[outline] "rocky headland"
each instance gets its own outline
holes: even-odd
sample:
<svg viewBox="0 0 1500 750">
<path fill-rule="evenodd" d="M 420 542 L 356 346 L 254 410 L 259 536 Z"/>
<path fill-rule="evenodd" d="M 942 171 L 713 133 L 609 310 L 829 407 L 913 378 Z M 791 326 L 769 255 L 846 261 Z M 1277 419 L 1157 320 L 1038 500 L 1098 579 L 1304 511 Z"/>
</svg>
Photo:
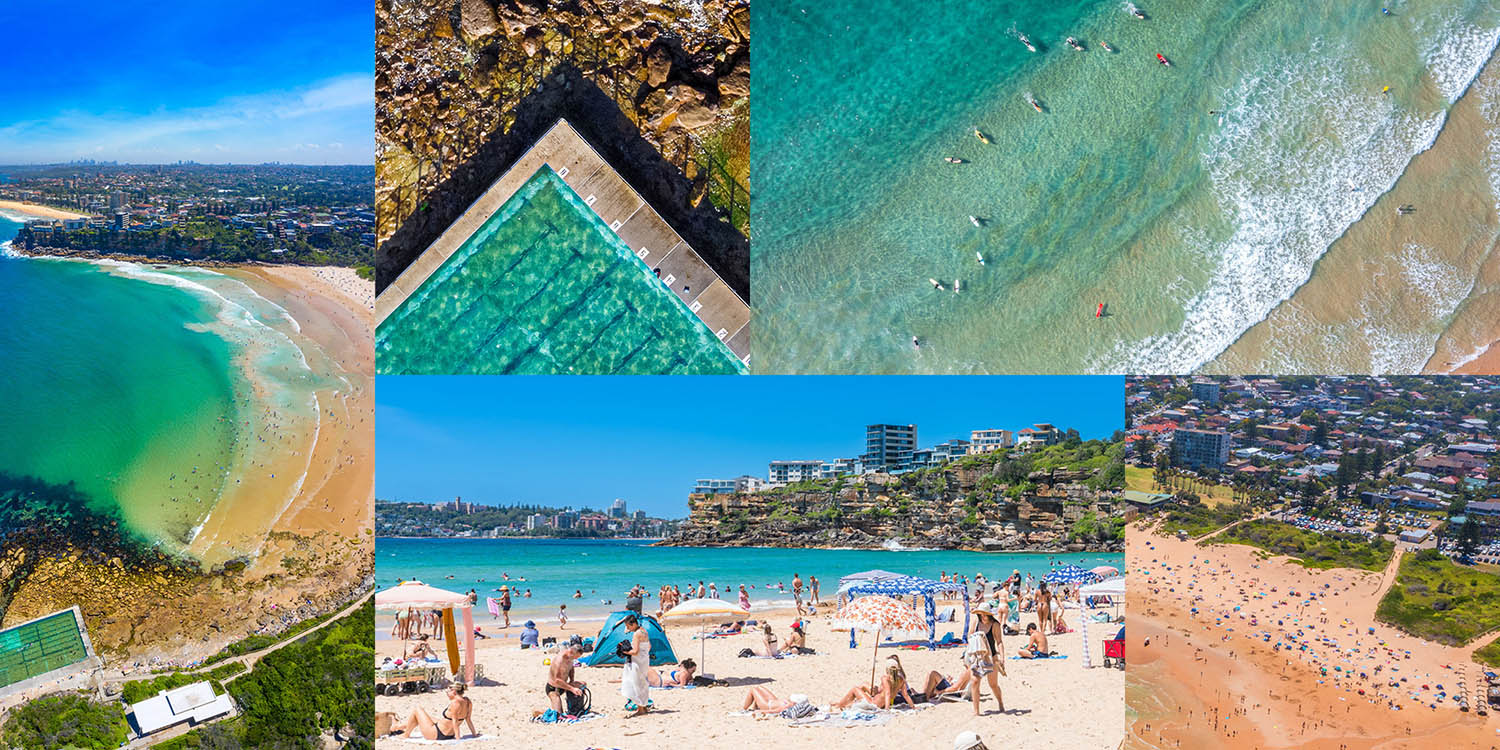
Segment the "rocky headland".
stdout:
<svg viewBox="0 0 1500 750">
<path fill-rule="evenodd" d="M 725 183 L 738 185 L 732 204 L 748 206 L 748 186 L 749 3 L 741 0 L 579 0 L 565 4 L 517 0 L 457 0 L 443 4 L 383 0 L 377 4 L 376 118 L 377 140 L 377 289 L 389 283 L 558 118 L 565 118 L 742 294 L 748 296 L 748 212 L 723 211 Z"/>
<path fill-rule="evenodd" d="M 1124 509 L 1120 487 L 1100 483 L 1100 470 L 1037 470 L 1006 478 L 1004 465 L 955 462 L 944 467 L 898 475 L 876 474 L 796 485 L 768 492 L 727 495 L 690 495 L 690 514 L 677 535 L 661 543 L 668 546 L 754 546 L 812 548 L 877 548 L 893 546 L 1004 552 L 1034 551 L 1061 552 L 1122 550 Z"/>
<path fill-rule="evenodd" d="M 91 509 L 87 498 L 69 485 L 52 485 L 27 477 L 0 474 L 0 626 L 8 626 L 75 605 L 81 608 L 95 649 L 117 670 L 185 665 L 214 653 L 230 643 L 253 634 L 275 634 L 308 617 L 334 611 L 367 587 L 373 573 L 371 542 L 324 531 L 306 535 L 273 533 L 255 560 L 234 560 L 209 570 L 188 559 L 172 556 L 125 530 L 117 517 Z"/>
</svg>

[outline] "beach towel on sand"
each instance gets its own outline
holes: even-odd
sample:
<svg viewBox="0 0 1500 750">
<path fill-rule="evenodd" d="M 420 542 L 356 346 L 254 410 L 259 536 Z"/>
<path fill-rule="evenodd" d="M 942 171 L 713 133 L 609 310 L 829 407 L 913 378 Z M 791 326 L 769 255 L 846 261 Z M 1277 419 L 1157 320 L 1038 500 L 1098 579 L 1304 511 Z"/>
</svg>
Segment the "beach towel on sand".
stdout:
<svg viewBox="0 0 1500 750">
<path fill-rule="evenodd" d="M 493 739 L 482 735 L 446 740 L 432 740 L 420 737 L 413 738 L 413 737 L 400 736 L 388 738 L 389 739 L 415 744 L 430 745 L 454 745 L 475 740 L 482 740 Z"/>
<path fill-rule="evenodd" d="M 788 726 L 803 727 L 832 727 L 836 728 L 864 726 L 882 726 L 889 723 L 894 715 L 893 711 L 877 711 L 872 713 L 858 714 L 861 718 L 844 718 L 846 714 L 822 712 L 806 718 L 787 722 Z"/>
<path fill-rule="evenodd" d="M 1048 656 L 1028 657 L 1013 656 L 1009 658 L 1012 660 L 1017 660 L 1032 661 L 1052 659 L 1053 660 L 1066 659 L 1068 655 L 1066 654 L 1056 654 Z"/>
</svg>

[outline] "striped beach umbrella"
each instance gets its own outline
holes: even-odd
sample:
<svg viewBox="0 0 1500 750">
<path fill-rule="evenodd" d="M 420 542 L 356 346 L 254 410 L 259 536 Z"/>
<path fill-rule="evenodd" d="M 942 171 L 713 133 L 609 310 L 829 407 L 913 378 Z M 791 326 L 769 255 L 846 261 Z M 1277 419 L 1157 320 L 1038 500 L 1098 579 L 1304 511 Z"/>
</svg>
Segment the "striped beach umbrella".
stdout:
<svg viewBox="0 0 1500 750">
<path fill-rule="evenodd" d="M 833 621 L 833 627 L 838 628 L 846 627 L 850 629 L 876 633 L 875 645 L 872 655 L 871 685 L 874 684 L 875 665 L 882 632 L 899 631 L 925 633 L 928 625 L 910 604 L 882 595 L 868 595 L 854 599 L 839 609 Z"/>
</svg>

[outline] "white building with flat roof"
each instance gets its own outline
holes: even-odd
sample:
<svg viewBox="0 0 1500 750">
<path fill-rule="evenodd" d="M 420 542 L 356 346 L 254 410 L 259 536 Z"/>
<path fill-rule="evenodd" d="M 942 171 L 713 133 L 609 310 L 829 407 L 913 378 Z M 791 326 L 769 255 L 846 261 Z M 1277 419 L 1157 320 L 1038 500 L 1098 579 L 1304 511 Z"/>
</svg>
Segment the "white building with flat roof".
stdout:
<svg viewBox="0 0 1500 750">
<path fill-rule="evenodd" d="M 984 453 L 1011 447 L 1015 444 L 1015 436 L 1012 431 L 1000 429 L 971 430 L 970 449 L 971 453 Z"/>
<path fill-rule="evenodd" d="M 146 736 L 185 722 L 191 722 L 193 726 L 233 713 L 234 707 L 229 695 L 216 695 L 212 685 L 205 681 L 162 692 L 156 696 L 130 706 L 128 713 L 131 721 L 140 736 Z"/>
</svg>

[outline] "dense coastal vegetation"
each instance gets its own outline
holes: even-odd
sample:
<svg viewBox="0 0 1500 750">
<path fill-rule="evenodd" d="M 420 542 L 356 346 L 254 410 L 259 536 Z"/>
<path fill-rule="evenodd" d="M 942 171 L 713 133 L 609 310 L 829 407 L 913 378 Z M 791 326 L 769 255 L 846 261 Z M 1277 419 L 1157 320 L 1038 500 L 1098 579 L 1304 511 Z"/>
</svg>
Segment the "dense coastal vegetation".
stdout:
<svg viewBox="0 0 1500 750">
<path fill-rule="evenodd" d="M 263 657 L 249 673 L 239 676 L 225 686 L 241 712 L 239 718 L 206 726 L 157 746 L 163 750 L 220 749 L 258 747 L 314 750 L 324 747 L 324 736 L 332 735 L 343 741 L 346 750 L 363 750 L 373 747 L 374 733 L 372 666 L 374 662 L 374 615 L 372 602 L 322 629 Z"/>
<path fill-rule="evenodd" d="M 1293 525 L 1264 519 L 1242 522 L 1209 539 L 1210 543 L 1229 543 L 1253 546 L 1277 555 L 1284 555 L 1309 568 L 1349 568 L 1378 571 L 1387 565 L 1394 551 L 1394 542 L 1379 537 L 1369 538 L 1355 534 L 1321 533 L 1304 530 Z"/>
<path fill-rule="evenodd" d="M 801 482 L 759 492 L 691 497 L 689 518 L 664 545 L 697 546 L 878 547 L 890 544 L 948 549 L 1019 550 L 1116 550 L 1123 539 L 1124 505 L 1119 496 L 1124 484 L 1124 442 L 1099 440 L 1082 441 L 1075 432 L 1062 442 L 1029 450 L 1009 449 L 965 456 L 941 465 L 900 474 L 866 474 Z"/>
<path fill-rule="evenodd" d="M 129 737 L 129 729 L 122 706 L 117 703 L 99 703 L 77 694 L 60 694 L 40 698 L 21 705 L 12 711 L 0 731 L 0 745 L 23 750 L 53 750 L 59 748 L 80 748 L 84 750 L 108 750 L 123 745 Z"/>
<path fill-rule="evenodd" d="M 1380 602 L 1376 614 L 1381 620 L 1422 638 L 1452 645 L 1465 644 L 1482 635 L 1500 629 L 1500 577 L 1455 564 L 1434 549 L 1406 554 L 1402 559 L 1396 582 Z M 1500 656 L 1500 647 L 1491 643 L 1489 657 Z"/>
</svg>

